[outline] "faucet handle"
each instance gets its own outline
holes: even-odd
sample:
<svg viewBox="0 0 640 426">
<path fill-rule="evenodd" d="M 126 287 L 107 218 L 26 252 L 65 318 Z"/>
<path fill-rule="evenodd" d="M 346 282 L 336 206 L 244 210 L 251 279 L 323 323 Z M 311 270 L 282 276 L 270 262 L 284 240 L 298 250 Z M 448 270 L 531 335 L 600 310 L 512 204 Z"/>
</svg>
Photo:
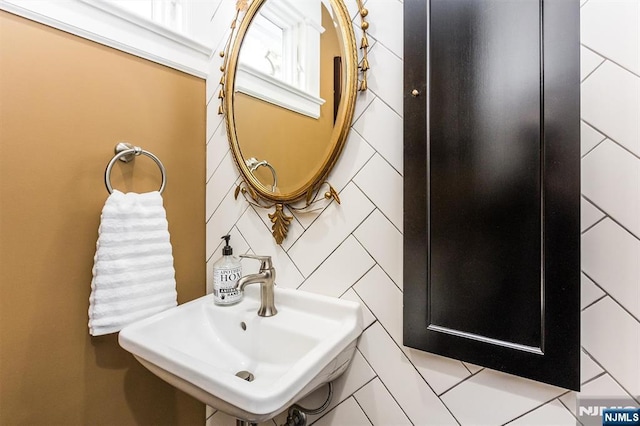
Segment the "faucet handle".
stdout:
<svg viewBox="0 0 640 426">
<path fill-rule="evenodd" d="M 246 254 L 241 254 L 240 257 L 243 258 L 249 258 L 253 259 L 258 260 L 261 262 L 260 271 L 266 270 L 269 269 L 273 269 L 272 263 L 271 256 L 265 256 Z"/>
</svg>

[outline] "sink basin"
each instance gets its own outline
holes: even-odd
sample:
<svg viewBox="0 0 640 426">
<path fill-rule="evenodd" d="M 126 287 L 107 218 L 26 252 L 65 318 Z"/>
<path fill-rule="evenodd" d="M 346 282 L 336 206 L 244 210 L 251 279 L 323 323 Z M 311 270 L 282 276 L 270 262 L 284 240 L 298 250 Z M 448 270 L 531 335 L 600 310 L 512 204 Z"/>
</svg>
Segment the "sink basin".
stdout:
<svg viewBox="0 0 640 426">
<path fill-rule="evenodd" d="M 345 371 L 354 353 L 357 339 L 363 330 L 359 303 L 290 289 L 275 288 L 275 299 L 278 315 L 266 318 L 256 315 L 261 301 L 259 285 L 246 287 L 244 300 L 234 306 L 214 306 L 213 295 L 208 295 L 126 326 L 119 334 L 119 344 L 135 356 L 145 367 L 164 380 L 212 407 L 243 420 L 257 422 L 268 420 L 323 384 L 336 378 Z M 250 372 L 252 381 L 246 379 Z"/>
</svg>

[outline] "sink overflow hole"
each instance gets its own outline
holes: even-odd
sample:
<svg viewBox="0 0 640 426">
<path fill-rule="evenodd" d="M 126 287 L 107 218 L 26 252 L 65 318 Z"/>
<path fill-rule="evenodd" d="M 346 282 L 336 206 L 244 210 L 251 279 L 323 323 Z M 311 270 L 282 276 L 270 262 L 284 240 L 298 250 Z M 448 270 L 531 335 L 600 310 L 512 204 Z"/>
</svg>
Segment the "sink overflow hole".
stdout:
<svg viewBox="0 0 640 426">
<path fill-rule="evenodd" d="M 243 330 L 246 330 L 247 327 L 245 322 L 241 322 L 241 324 L 240 325 Z"/>
<path fill-rule="evenodd" d="M 244 371 L 240 371 L 235 374 L 238 377 L 249 382 L 251 382 L 254 380 L 254 376 L 252 373 L 242 370 Z"/>
</svg>

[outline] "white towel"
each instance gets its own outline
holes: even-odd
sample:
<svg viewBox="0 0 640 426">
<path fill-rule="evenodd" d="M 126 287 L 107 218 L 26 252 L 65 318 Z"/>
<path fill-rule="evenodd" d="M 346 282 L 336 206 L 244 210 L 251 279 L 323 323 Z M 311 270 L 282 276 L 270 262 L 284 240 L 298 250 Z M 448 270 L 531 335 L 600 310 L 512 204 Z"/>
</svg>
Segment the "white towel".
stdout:
<svg viewBox="0 0 640 426">
<path fill-rule="evenodd" d="M 89 329 L 91 335 L 96 336 L 116 332 L 128 324 L 177 305 L 177 297 L 173 259 L 165 211 L 160 193 L 156 191 L 142 194 L 132 193 L 123 193 L 115 190 L 107 199 L 102 211 L 94 262 L 89 311 Z"/>
</svg>

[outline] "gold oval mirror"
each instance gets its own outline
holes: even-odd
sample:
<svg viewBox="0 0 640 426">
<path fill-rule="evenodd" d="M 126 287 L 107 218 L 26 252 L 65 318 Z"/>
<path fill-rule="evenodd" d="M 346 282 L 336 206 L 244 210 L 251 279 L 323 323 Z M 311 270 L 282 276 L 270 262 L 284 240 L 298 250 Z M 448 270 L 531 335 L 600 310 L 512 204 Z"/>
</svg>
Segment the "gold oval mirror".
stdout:
<svg viewBox="0 0 640 426">
<path fill-rule="evenodd" d="M 337 194 L 325 180 L 342 151 L 352 121 L 357 89 L 366 89 L 366 83 L 359 83 L 357 47 L 347 8 L 342 0 L 255 0 L 249 5 L 241 0 L 238 4 L 238 17 L 246 10 L 240 21 L 235 38 L 230 38 L 225 59 L 222 96 L 231 151 L 246 185 L 237 189 L 262 207 L 276 207 L 276 212 L 270 216 L 274 225 L 273 232 L 279 244 L 285 236 L 290 217 L 285 215 L 283 208 L 301 199 L 305 208 L 315 200 L 324 184 L 328 185 L 325 198 L 339 200 Z M 363 38 L 365 61 L 366 59 L 366 32 Z M 366 9 L 360 8 L 361 17 L 366 16 Z"/>
</svg>

